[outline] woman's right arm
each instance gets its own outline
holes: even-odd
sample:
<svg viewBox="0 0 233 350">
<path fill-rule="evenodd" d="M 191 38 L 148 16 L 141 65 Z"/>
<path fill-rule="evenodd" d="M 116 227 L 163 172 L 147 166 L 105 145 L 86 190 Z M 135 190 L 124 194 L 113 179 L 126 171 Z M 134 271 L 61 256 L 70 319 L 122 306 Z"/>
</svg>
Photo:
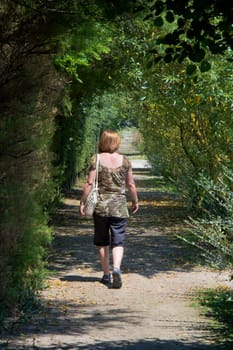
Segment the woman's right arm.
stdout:
<svg viewBox="0 0 233 350">
<path fill-rule="evenodd" d="M 132 207 L 131 209 L 133 214 L 137 212 L 139 208 L 138 199 L 137 191 L 135 183 L 133 176 L 132 170 L 131 167 L 128 171 L 126 182 L 127 187 L 130 193 L 132 200 Z"/>
</svg>

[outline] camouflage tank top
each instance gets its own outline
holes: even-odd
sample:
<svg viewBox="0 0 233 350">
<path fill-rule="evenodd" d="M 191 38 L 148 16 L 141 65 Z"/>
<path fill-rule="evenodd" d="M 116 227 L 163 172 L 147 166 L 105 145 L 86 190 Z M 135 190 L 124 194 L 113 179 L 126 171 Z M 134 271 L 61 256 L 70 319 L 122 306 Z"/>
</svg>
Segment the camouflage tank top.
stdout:
<svg viewBox="0 0 233 350">
<path fill-rule="evenodd" d="M 122 165 L 116 168 L 109 168 L 99 164 L 98 175 L 99 199 L 95 211 L 95 213 L 101 216 L 110 217 L 116 217 L 125 218 L 129 217 L 127 205 L 126 192 L 126 182 L 128 171 L 131 167 L 131 163 L 127 157 L 123 156 L 123 160 Z M 96 168 L 96 154 L 91 159 L 89 170 Z"/>
</svg>

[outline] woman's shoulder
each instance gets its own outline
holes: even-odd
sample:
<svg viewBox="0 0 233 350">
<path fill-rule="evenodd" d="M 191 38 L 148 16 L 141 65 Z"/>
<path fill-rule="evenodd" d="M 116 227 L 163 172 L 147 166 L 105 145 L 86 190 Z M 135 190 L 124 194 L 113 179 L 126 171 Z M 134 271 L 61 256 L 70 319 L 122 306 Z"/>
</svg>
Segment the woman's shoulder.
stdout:
<svg viewBox="0 0 233 350">
<path fill-rule="evenodd" d="M 132 166 L 131 162 L 127 156 L 123 155 L 123 166 L 127 168 L 128 169 L 132 167 Z"/>
<path fill-rule="evenodd" d="M 97 154 L 95 154 L 93 155 L 92 156 L 90 159 L 90 162 L 89 169 L 95 169 L 96 167 L 97 158 Z"/>
</svg>

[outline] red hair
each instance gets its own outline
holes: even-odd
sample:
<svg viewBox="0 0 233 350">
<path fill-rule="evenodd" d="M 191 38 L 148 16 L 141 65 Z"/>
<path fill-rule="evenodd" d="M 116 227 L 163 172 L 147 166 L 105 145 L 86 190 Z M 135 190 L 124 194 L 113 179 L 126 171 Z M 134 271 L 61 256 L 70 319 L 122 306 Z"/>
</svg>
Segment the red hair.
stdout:
<svg viewBox="0 0 233 350">
<path fill-rule="evenodd" d="M 121 139 L 119 134 L 117 132 L 110 130 L 107 130 L 103 131 L 100 137 L 99 144 L 99 151 L 100 153 L 103 152 L 113 153 L 117 151 L 121 143 Z"/>
</svg>

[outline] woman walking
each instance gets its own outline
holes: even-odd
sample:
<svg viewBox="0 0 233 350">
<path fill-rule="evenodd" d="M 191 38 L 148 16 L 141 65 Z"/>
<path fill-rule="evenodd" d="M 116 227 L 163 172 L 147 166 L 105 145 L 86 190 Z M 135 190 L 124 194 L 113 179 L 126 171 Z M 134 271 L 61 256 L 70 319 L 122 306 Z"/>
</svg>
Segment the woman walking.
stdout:
<svg viewBox="0 0 233 350">
<path fill-rule="evenodd" d="M 111 276 L 109 263 L 110 257 L 110 247 L 112 250 L 113 270 L 112 275 L 113 281 L 112 288 L 121 288 L 122 285 L 121 270 L 120 270 L 123 257 L 124 249 L 123 245 L 127 221 L 129 214 L 127 206 L 126 189 L 130 192 L 132 203 L 131 210 L 133 214 L 139 209 L 137 192 L 133 176 L 131 163 L 126 157 L 118 152 L 121 141 L 119 134 L 111 130 L 105 130 L 101 135 L 99 142 L 99 159 L 98 176 L 99 198 L 93 217 L 94 221 L 94 244 L 98 247 L 100 260 L 103 272 L 101 283 L 109 286 L 111 283 Z M 84 185 L 83 192 L 80 202 L 80 214 L 85 216 L 84 208 L 85 202 L 95 180 L 96 172 L 96 162 L 97 156 L 95 155 L 91 159 L 87 181 Z"/>
</svg>

